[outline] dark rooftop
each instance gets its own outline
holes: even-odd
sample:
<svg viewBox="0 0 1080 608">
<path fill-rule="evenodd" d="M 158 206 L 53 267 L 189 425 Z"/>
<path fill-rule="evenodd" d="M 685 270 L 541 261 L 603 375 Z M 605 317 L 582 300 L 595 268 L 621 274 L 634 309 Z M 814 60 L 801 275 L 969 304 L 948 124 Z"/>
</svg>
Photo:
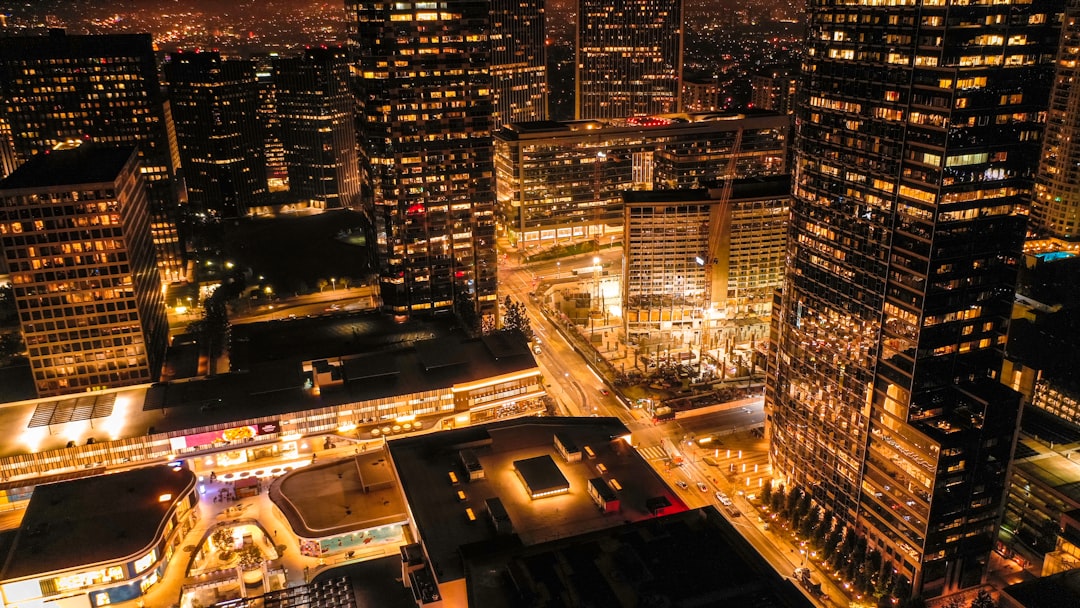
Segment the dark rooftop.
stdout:
<svg viewBox="0 0 1080 608">
<path fill-rule="evenodd" d="M 1057 608 L 1080 605 L 1080 570 L 1072 570 L 1045 577 L 1009 586 L 1002 590 L 1003 594 L 1008 595 L 1016 604 L 1025 608 Z"/>
<path fill-rule="evenodd" d="M 135 153 L 135 148 L 130 146 L 114 147 L 91 143 L 86 143 L 72 149 L 46 151 L 35 155 L 0 182 L 0 190 L 10 190 L 84 184 L 112 183 Z"/>
<path fill-rule="evenodd" d="M 707 203 L 721 199 L 722 183 L 707 189 L 635 190 L 623 191 L 623 199 L 626 204 L 643 203 L 695 202 Z M 790 194 L 790 175 L 779 175 L 762 178 L 745 178 L 737 179 L 732 183 L 731 200 L 747 200 L 784 197 Z"/>
<path fill-rule="evenodd" d="M 535 495 L 570 487 L 568 482 L 550 455 L 544 455 L 513 462 L 513 467 L 519 473 L 531 492 Z"/>
<path fill-rule="evenodd" d="M 388 441 L 389 454 L 410 509 L 416 533 L 432 563 L 438 563 L 438 579 L 443 582 L 465 577 L 460 549 L 473 543 L 527 545 L 652 517 L 647 507 L 648 501 L 662 495 L 679 511 L 687 508 L 657 474 L 622 437 L 630 433 L 617 418 L 584 418 L 532 418 L 494 422 L 487 424 Z M 597 458 L 559 465 L 558 473 L 568 481 L 571 491 L 533 501 L 514 469 L 515 462 L 538 457 L 552 457 L 556 454 L 553 438 L 556 433 L 579 446 L 590 446 Z M 601 513 L 587 493 L 587 481 L 601 474 L 596 465 L 604 464 L 604 478 L 618 479 L 623 489 L 619 494 L 621 510 L 617 515 Z M 514 534 L 500 538 L 486 516 L 486 499 L 499 497 L 514 527 Z M 462 448 L 472 448 L 485 471 L 485 479 L 468 483 L 457 455 Z M 462 483 L 452 486 L 447 473 L 454 471 Z M 478 520 L 469 522 L 464 509 L 472 508 Z M 458 490 L 466 495 L 465 501 L 457 497 Z"/>
<path fill-rule="evenodd" d="M 4 557 L 0 580 L 8 580 L 124 558 L 153 546 L 178 499 L 194 487 L 197 478 L 191 471 L 162 465 L 40 486 L 35 489 L 10 550 Z M 171 495 L 171 499 L 159 500 L 163 495 Z"/>
<path fill-rule="evenodd" d="M 777 574 L 713 507 L 706 508 L 633 523 L 527 547 L 479 545 L 462 548 L 470 605 L 491 608 L 530 606 L 537 608 L 564 606 L 567 598 L 576 598 L 574 605 L 615 607 L 650 605 L 679 606 L 752 606 L 756 608 L 808 608 L 813 605 L 790 583 Z"/>
</svg>

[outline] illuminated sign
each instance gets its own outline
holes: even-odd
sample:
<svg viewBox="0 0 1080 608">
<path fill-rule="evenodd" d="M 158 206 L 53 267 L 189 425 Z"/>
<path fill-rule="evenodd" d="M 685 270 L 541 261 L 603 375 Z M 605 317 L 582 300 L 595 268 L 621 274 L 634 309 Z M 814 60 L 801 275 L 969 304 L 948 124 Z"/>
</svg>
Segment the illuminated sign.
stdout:
<svg viewBox="0 0 1080 608">
<path fill-rule="evenodd" d="M 219 446 L 253 439 L 258 436 L 280 433 L 280 421 L 275 421 L 258 424 L 231 428 L 219 431 L 213 431 L 169 439 L 172 449 L 177 450 L 187 448 L 193 448 L 209 446 Z"/>
</svg>

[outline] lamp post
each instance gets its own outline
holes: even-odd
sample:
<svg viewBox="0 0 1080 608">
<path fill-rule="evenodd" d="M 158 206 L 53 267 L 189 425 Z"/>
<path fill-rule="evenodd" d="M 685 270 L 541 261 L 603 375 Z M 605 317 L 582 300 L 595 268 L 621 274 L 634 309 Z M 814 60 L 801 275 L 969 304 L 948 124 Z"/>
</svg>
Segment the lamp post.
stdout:
<svg viewBox="0 0 1080 608">
<path fill-rule="evenodd" d="M 331 278 L 330 280 L 332 284 L 332 291 L 336 291 L 336 278 Z"/>
</svg>

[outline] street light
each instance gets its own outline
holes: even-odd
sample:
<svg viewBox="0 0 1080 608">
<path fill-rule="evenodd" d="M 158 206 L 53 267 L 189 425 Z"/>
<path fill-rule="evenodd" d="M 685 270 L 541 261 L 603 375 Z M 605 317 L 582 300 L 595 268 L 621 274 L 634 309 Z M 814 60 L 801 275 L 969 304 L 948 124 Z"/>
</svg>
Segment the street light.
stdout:
<svg viewBox="0 0 1080 608">
<path fill-rule="evenodd" d="M 332 291 L 336 291 L 336 278 L 331 278 L 330 280 L 332 284 Z"/>
</svg>

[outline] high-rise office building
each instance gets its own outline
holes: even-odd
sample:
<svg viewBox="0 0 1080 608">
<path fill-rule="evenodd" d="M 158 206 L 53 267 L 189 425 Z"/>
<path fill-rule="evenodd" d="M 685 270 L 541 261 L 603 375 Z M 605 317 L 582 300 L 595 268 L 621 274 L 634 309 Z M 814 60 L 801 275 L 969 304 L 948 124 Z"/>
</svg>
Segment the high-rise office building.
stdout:
<svg viewBox="0 0 1080 608">
<path fill-rule="evenodd" d="M 511 124 L 495 132 L 497 185 L 497 199 L 508 238 L 519 247 L 594 238 L 608 244 L 622 238 L 624 224 L 622 196 L 623 190 L 678 189 L 703 188 L 720 179 L 732 177 L 770 176 L 787 173 L 786 157 L 790 118 L 773 113 L 721 114 L 708 113 L 638 117 L 622 120 L 549 121 Z"/>
<path fill-rule="evenodd" d="M 168 324 L 150 235 L 148 207 L 139 159 L 133 147 L 108 147 L 90 143 L 74 149 L 61 149 L 35 155 L 0 183 L 0 250 L 10 269 L 16 305 L 38 395 L 42 397 L 157 381 L 168 340 Z"/>
<path fill-rule="evenodd" d="M 899 4 L 878 10 L 827 0 L 810 6 L 807 50 L 803 59 L 786 282 L 774 312 L 766 400 L 772 465 L 784 484 L 807 491 L 821 508 L 861 535 L 912 584 L 912 594 L 931 597 L 981 583 L 996 539 L 1018 419 L 1019 395 L 998 382 L 1026 221 L 1017 211 L 1030 193 L 1043 111 L 1048 101 L 1061 3 L 960 6 L 948 3 Z"/>
<path fill-rule="evenodd" d="M 263 148 L 266 165 L 269 189 L 273 192 L 284 190 L 288 175 L 281 135 L 281 123 L 277 108 L 277 93 L 274 78 L 273 61 L 278 58 L 277 52 L 265 55 L 258 55 L 252 58 L 256 63 L 256 76 L 259 98 L 258 118 L 264 139 Z"/>
<path fill-rule="evenodd" d="M 265 200 L 268 190 L 262 135 L 258 119 L 259 98 L 254 63 L 246 60 L 223 60 L 218 52 L 193 51 L 172 53 L 164 66 L 173 123 L 191 212 L 219 219 L 241 217 Z"/>
<path fill-rule="evenodd" d="M 157 250 L 157 262 L 164 280 L 175 281 L 184 279 L 182 249 L 176 226 L 178 213 L 173 188 L 161 89 L 152 41 L 150 34 L 65 35 L 63 30 L 53 30 L 50 35 L 0 38 L 0 112 L 11 126 L 17 158 L 20 162 L 71 139 L 87 139 L 111 145 L 138 145 L 151 211 L 151 230 Z"/>
<path fill-rule="evenodd" d="M 0 178 L 5 177 L 15 170 L 18 164 L 14 147 L 14 140 L 10 124 L 0 115 Z"/>
<path fill-rule="evenodd" d="M 349 81 L 349 59 L 344 48 L 308 48 L 301 56 L 276 58 L 273 63 L 273 76 L 281 139 L 291 195 L 311 202 L 314 207 L 327 209 L 359 207 L 361 190 L 354 111 L 355 104 Z"/>
<path fill-rule="evenodd" d="M 425 2 L 370 4 L 349 0 L 350 32 L 355 50 L 361 137 L 372 180 L 375 226 L 382 299 L 387 309 L 401 315 L 456 308 L 463 317 L 478 312 L 482 321 L 492 322 L 496 307 L 496 268 L 493 155 L 490 129 L 492 109 L 488 2 L 453 0 L 437 5 Z"/>
<path fill-rule="evenodd" d="M 548 118 L 547 105 L 548 101 L 545 26 L 545 0 L 491 0 L 491 71 L 494 112 L 494 127 L 513 122 L 544 120 Z"/>
<path fill-rule="evenodd" d="M 674 112 L 679 110 L 683 47 L 683 13 L 681 0 L 579 0 L 577 22 L 576 119 L 622 118 L 639 115 Z"/>
<path fill-rule="evenodd" d="M 1062 27 L 1054 82 L 1047 117 L 1039 168 L 1031 212 L 1032 217 L 1030 229 L 1039 236 L 1072 241 L 1080 240 L 1080 116 L 1080 82 L 1076 82 L 1080 75 L 1080 4 L 1075 0 L 1068 0 Z"/>
</svg>

